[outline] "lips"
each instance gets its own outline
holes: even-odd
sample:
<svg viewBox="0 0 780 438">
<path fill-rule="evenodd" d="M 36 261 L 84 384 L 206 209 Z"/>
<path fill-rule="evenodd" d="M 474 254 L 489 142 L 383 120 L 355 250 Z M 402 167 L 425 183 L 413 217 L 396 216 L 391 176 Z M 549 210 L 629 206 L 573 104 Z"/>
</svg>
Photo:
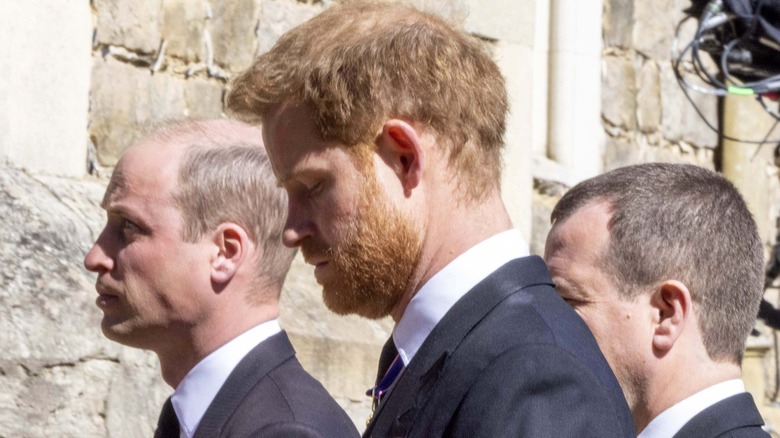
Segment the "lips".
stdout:
<svg viewBox="0 0 780 438">
<path fill-rule="evenodd" d="M 100 308 L 104 310 L 118 303 L 119 301 L 119 295 L 115 292 L 103 285 L 99 283 L 96 286 L 96 290 L 99 296 L 96 299 L 96 305 Z"/>
<path fill-rule="evenodd" d="M 99 295 L 96 301 L 96 305 L 100 308 L 104 310 L 118 303 L 119 299 L 117 296 L 111 295 Z"/>
<path fill-rule="evenodd" d="M 312 254 L 311 252 L 303 250 L 303 256 L 306 263 L 311 265 L 317 267 L 321 265 L 327 264 L 329 260 L 323 255 Z"/>
</svg>

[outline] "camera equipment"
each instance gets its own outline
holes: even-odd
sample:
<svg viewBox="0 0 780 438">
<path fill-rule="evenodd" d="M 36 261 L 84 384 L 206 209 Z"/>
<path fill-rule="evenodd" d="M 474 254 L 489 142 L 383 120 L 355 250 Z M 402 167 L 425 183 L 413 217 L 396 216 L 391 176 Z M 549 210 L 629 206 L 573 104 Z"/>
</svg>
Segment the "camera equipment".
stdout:
<svg viewBox="0 0 780 438">
<path fill-rule="evenodd" d="M 678 24 L 672 50 L 672 67 L 682 89 L 698 113 L 712 130 L 718 131 L 702 114 L 688 94 L 688 90 L 719 96 L 733 95 L 754 96 L 768 114 L 780 122 L 780 115 L 766 99 L 776 100 L 780 94 L 780 0 L 692 0 L 690 7 L 685 10 L 686 17 Z M 677 54 L 677 47 L 682 24 L 693 18 L 698 19 L 698 24 L 692 40 Z M 749 143 L 779 142 L 780 139 L 768 141 L 766 137 L 760 141 L 738 139 L 722 136 L 726 139 Z M 699 79 L 694 82 L 689 81 L 684 70 L 687 66 L 693 75 Z M 706 52 L 707 58 L 701 56 Z"/>
</svg>

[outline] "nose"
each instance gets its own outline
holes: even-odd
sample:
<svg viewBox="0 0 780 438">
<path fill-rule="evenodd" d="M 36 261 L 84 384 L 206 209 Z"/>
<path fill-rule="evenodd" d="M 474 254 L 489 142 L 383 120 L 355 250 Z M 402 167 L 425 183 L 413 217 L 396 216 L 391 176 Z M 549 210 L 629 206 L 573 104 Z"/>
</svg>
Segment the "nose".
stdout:
<svg viewBox="0 0 780 438">
<path fill-rule="evenodd" d="M 304 239 L 313 235 L 313 225 L 306 214 L 304 209 L 300 208 L 292 203 L 290 203 L 288 209 L 288 213 L 283 232 L 282 239 L 285 246 L 292 248 L 300 247 Z"/>
<path fill-rule="evenodd" d="M 84 263 L 85 268 L 89 271 L 98 273 L 111 271 L 114 266 L 114 260 L 106 253 L 106 231 L 105 228 L 85 256 Z"/>
</svg>

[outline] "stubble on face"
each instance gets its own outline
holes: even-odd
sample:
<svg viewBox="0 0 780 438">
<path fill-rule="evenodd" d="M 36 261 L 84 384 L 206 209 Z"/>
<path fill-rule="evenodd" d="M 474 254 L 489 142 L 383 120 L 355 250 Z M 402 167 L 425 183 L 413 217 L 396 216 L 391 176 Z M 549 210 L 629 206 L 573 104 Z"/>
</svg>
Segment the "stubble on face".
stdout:
<svg viewBox="0 0 780 438">
<path fill-rule="evenodd" d="M 371 319 L 377 319 L 387 316 L 405 293 L 420 257 L 421 247 L 418 233 L 412 220 L 404 216 L 382 196 L 375 178 L 367 176 L 355 216 L 345 226 L 340 242 L 333 246 L 323 245 L 311 239 L 304 241 L 301 248 L 304 257 L 308 259 L 318 254 L 327 254 L 334 275 L 321 281 L 324 303 L 333 312 L 341 315 L 354 314 Z"/>
</svg>

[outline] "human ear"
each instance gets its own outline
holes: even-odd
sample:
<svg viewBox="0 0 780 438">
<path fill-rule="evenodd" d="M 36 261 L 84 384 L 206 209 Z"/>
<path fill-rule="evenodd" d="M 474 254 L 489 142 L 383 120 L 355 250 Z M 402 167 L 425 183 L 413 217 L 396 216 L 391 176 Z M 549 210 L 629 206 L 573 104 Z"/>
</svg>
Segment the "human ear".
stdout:
<svg viewBox="0 0 780 438">
<path fill-rule="evenodd" d="M 407 196 L 420 184 L 425 163 L 425 152 L 420 135 L 410 123 L 397 119 L 390 119 L 384 123 L 381 136 L 380 153 L 385 161 L 393 168 L 402 185 Z"/>
<path fill-rule="evenodd" d="M 216 255 L 211 262 L 211 279 L 213 283 L 223 285 L 227 284 L 234 276 L 238 268 L 247 256 L 247 250 L 250 242 L 249 237 L 245 230 L 239 225 L 232 223 L 223 223 L 218 226 L 212 236 L 212 240 L 217 249 Z"/>
<path fill-rule="evenodd" d="M 667 280 L 660 285 L 653 294 L 651 302 L 657 313 L 657 319 L 654 323 L 653 338 L 653 348 L 665 352 L 669 351 L 682 334 L 686 323 L 691 316 L 692 300 L 688 288 L 682 283 L 676 280 Z"/>
</svg>

